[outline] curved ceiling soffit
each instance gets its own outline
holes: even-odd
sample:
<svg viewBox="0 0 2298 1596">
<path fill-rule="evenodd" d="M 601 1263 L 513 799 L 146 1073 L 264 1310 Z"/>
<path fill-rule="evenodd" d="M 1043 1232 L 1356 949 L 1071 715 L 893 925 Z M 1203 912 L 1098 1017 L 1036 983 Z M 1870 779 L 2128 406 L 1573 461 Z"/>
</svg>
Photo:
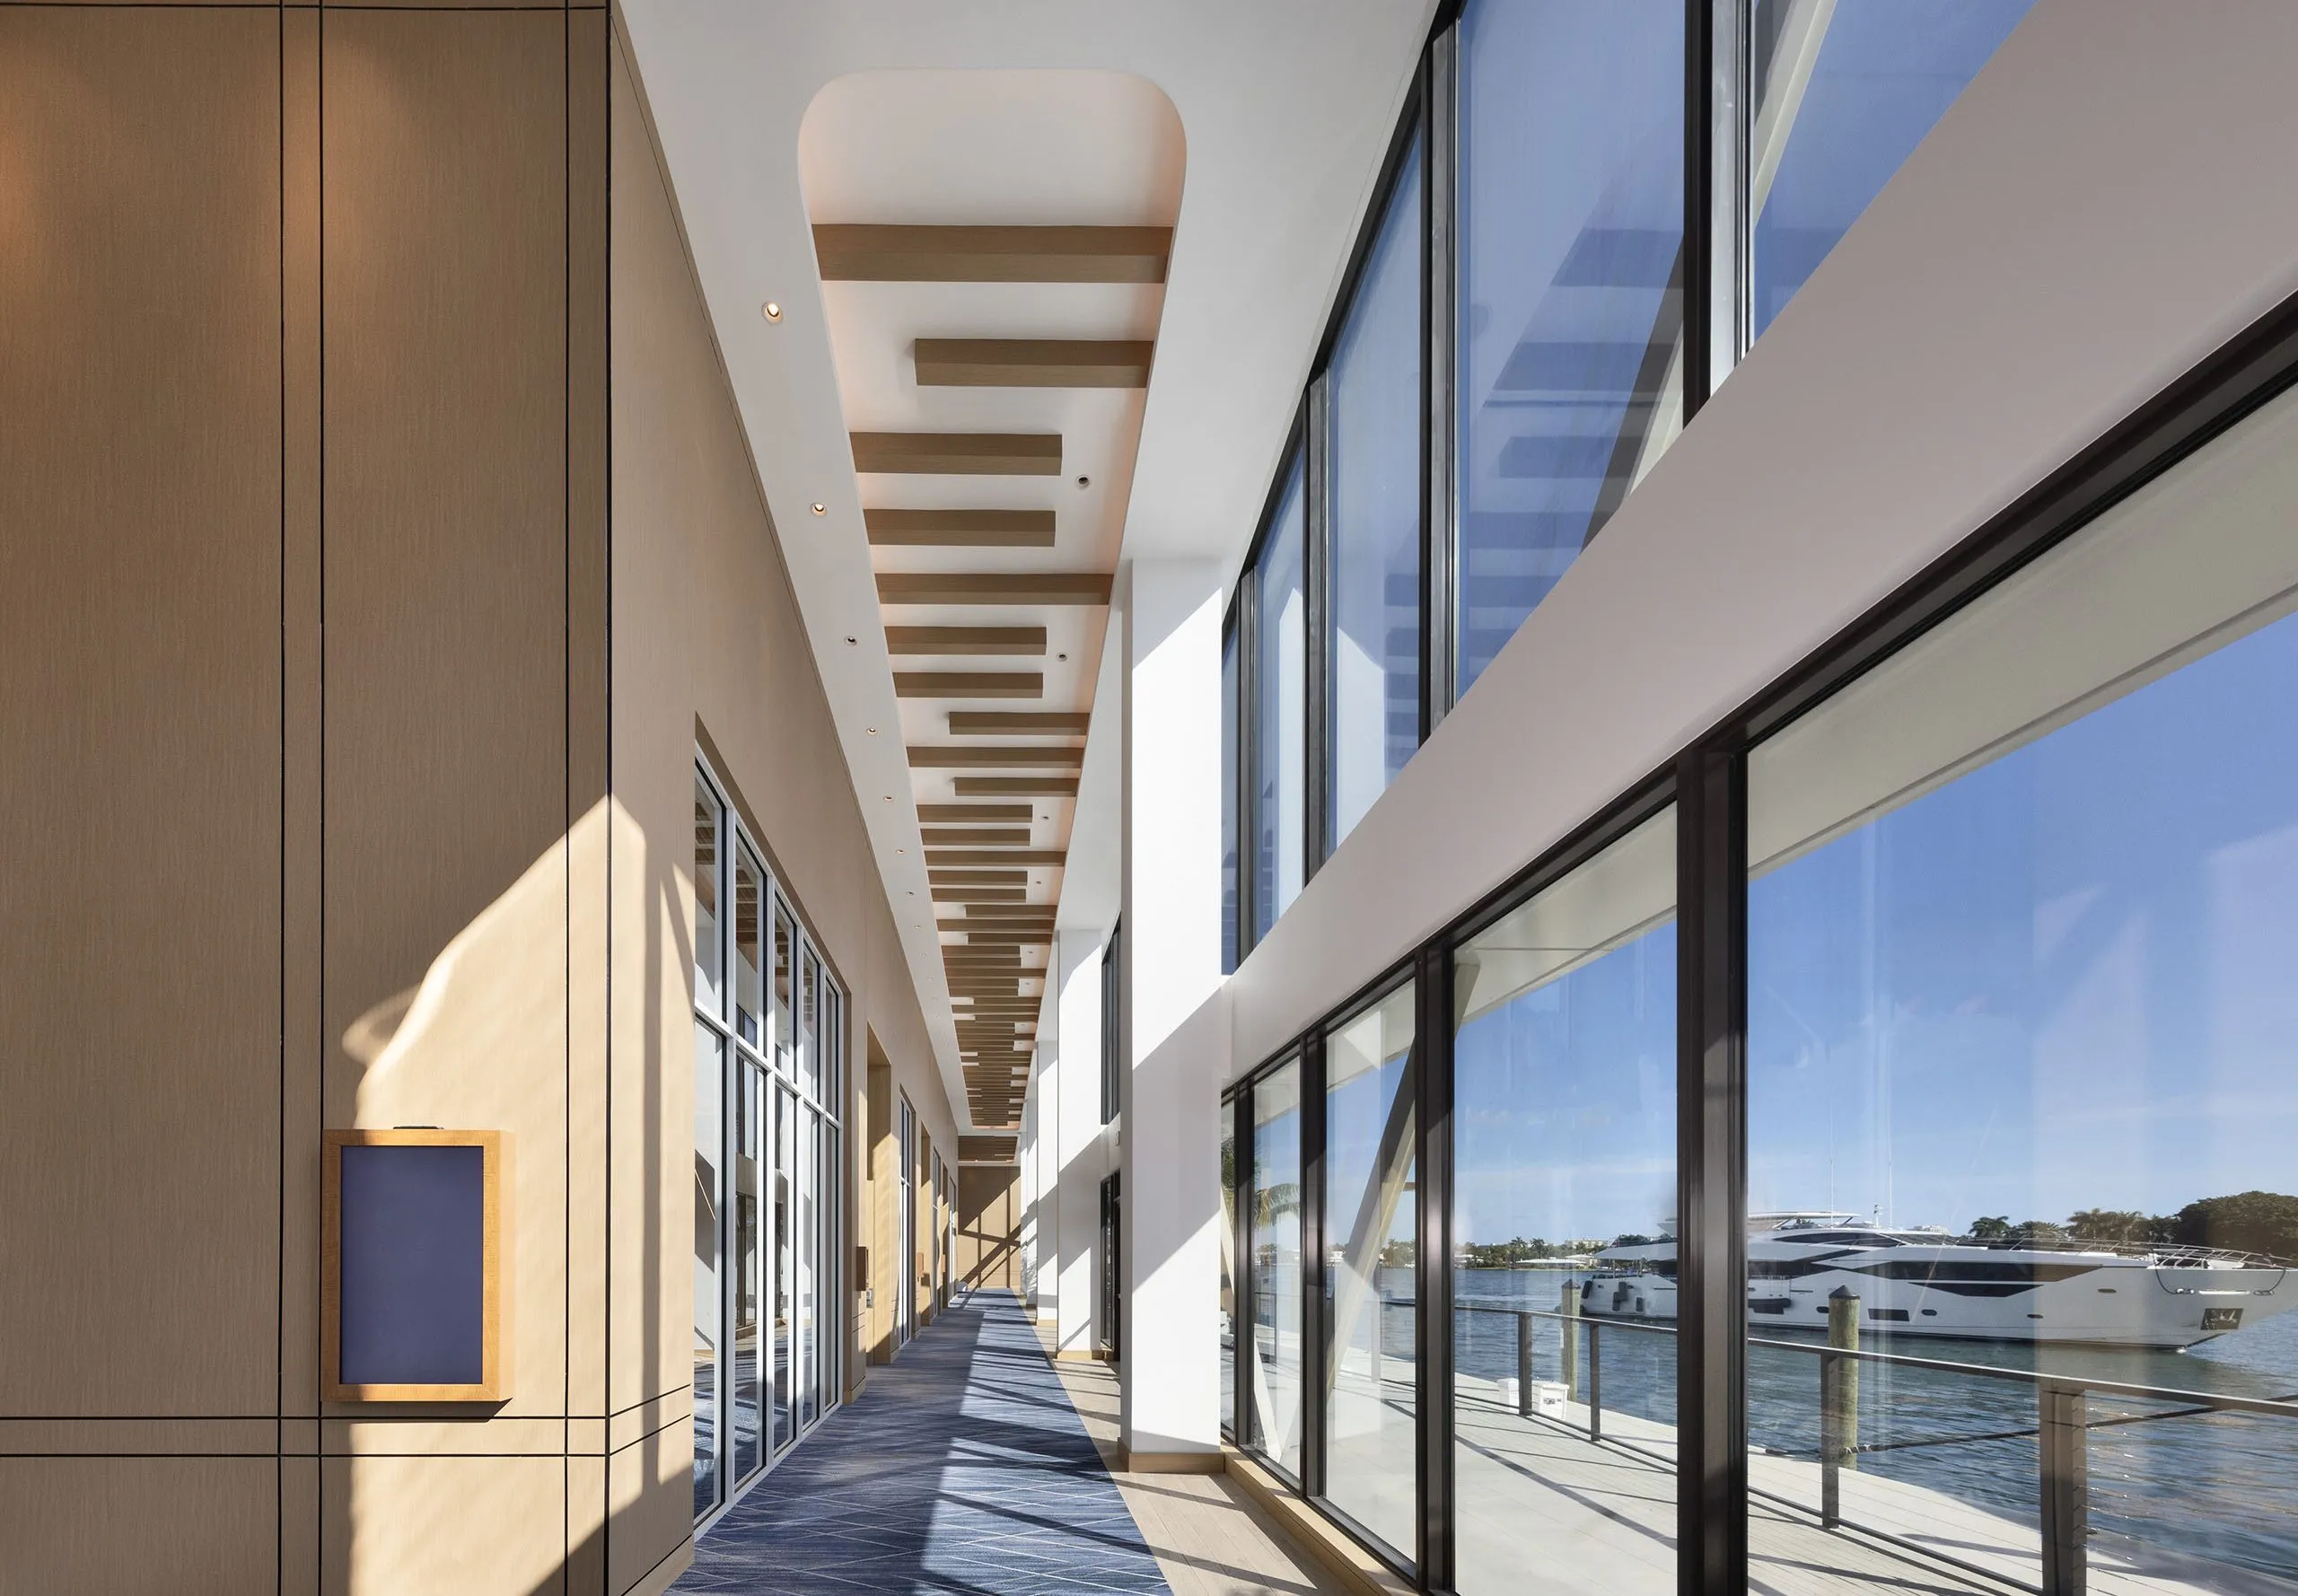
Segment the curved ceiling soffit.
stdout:
<svg viewBox="0 0 2298 1596">
<path fill-rule="evenodd" d="M 879 849 L 889 899 L 909 923 L 905 945 L 931 1030 L 957 1057 L 971 1128 L 1018 1127 L 1037 1018 L 1046 994 L 1054 920 L 1074 868 L 1115 873 L 1116 856 L 1072 859 L 1078 792 L 1153 362 L 1187 154 L 1180 116 L 1162 89 L 1134 74 L 1087 70 L 890 71 L 855 73 L 826 83 L 805 110 L 797 145 L 839 405 L 854 458 L 850 504 L 824 517 L 860 628 L 876 629 L 884 652 L 860 651 L 879 708 L 868 735 L 900 734 L 908 774 L 906 825 L 880 829 L 911 839 Z"/>
</svg>

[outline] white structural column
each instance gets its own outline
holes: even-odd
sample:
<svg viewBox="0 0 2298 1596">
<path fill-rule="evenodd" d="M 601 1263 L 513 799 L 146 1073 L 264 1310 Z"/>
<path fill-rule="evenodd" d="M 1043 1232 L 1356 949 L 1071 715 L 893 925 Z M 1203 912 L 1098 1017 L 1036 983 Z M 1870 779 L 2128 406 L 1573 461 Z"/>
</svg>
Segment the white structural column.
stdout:
<svg viewBox="0 0 2298 1596">
<path fill-rule="evenodd" d="M 1099 1222 L 1100 1183 L 1110 1168 L 1110 1135 L 1101 1121 L 1100 1079 L 1102 931 L 1057 930 L 1054 954 L 1058 983 L 1057 1040 L 1045 1102 L 1057 1132 L 1056 1169 L 1041 1188 L 1049 1197 L 1055 1243 L 1048 1260 L 1054 1263 L 1057 1348 L 1061 1354 L 1088 1357 L 1104 1340 L 1095 1320 L 1100 1311 Z"/>
<path fill-rule="evenodd" d="M 1125 1297 L 1123 1429 L 1127 1452 L 1154 1467 L 1189 1467 L 1188 1454 L 1218 1455 L 1219 1084 L 1225 1064 L 1224 1029 L 1197 1013 L 1220 985 L 1220 715 L 1222 591 L 1214 562 L 1136 561 L 1125 593 L 1124 936 L 1122 1217 Z"/>
<path fill-rule="evenodd" d="M 1031 1083 L 1024 1099 L 1016 1148 L 1019 1171 L 1020 1215 L 1016 1235 L 1021 1295 L 1025 1309 L 1033 1318 L 1040 1312 L 1040 1301 L 1038 1278 L 1040 1256 L 1039 1115 L 1043 1094 L 1043 1058 L 1054 1045 L 1049 1038 L 1042 1038 L 1032 1049 L 1030 1062 Z"/>
</svg>

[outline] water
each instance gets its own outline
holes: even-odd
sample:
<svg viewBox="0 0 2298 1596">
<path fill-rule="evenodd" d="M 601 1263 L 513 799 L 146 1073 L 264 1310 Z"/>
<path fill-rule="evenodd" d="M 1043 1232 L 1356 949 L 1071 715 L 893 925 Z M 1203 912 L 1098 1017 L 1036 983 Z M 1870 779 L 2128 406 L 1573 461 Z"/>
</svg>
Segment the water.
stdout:
<svg viewBox="0 0 2298 1596">
<path fill-rule="evenodd" d="M 2092 1532 L 2298 1578 L 2298 1418 L 2224 1414 L 2162 1417 L 2182 1405 L 2092 1395 L 2089 1460 Z M 1863 1363 L 1860 1443 L 1862 1471 L 1920 1486 L 2025 1523 L 2039 1521 L 2038 1444 L 2032 1435 L 1969 1439 L 2036 1427 L 2036 1390 L 2025 1381 Z M 2130 1351 L 1864 1335 L 1864 1348 L 1967 1365 L 2054 1373 L 2206 1393 L 2285 1399 L 2298 1397 L 2298 1312 L 2182 1352 Z M 1750 1448 L 1814 1460 L 1819 1451 L 1819 1358 L 1805 1351 L 1751 1346 L 1747 1361 Z M 1601 1354 L 1604 1409 L 1674 1424 L 1676 1337 L 1645 1331 L 1606 1329 Z M 1459 1269 L 1455 1276 L 1455 1303 L 1492 1308 L 1556 1310 L 1562 1272 Z M 1497 1313 L 1456 1314 L 1454 1358 L 1459 1372 L 1489 1381 L 1516 1374 L 1516 1321 Z M 1535 1377 L 1558 1378 L 1561 1329 L 1555 1320 L 1535 1320 Z M 1825 1337 L 1764 1329 L 1761 1338 L 1818 1348 Z M 1409 1293 L 1408 1272 L 1397 1270 L 1389 1295 Z"/>
</svg>

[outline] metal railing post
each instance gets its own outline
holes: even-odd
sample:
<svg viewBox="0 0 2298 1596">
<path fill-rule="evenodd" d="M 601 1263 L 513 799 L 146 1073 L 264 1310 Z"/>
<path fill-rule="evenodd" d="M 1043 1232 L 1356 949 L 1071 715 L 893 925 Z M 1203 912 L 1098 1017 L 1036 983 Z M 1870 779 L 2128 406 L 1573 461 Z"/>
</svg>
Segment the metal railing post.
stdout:
<svg viewBox="0 0 2298 1596">
<path fill-rule="evenodd" d="M 2083 1596 L 2087 1582 L 2087 1394 L 2082 1386 L 2051 1381 L 2038 1390 L 2043 1596 Z"/>
<path fill-rule="evenodd" d="M 1821 1522 L 1825 1529 L 1840 1525 L 1840 1470 L 1855 1469 L 1858 1441 L 1858 1361 L 1831 1355 L 1836 1352 L 1859 1350 L 1861 1299 L 1845 1287 L 1838 1287 L 1829 1298 L 1829 1352 L 1820 1357 Z"/>
<path fill-rule="evenodd" d="M 1534 1414 L 1533 1384 L 1534 1321 L 1531 1312 L 1520 1311 L 1515 1314 L 1517 1332 L 1517 1410 L 1520 1416 L 1529 1418 Z"/>
</svg>

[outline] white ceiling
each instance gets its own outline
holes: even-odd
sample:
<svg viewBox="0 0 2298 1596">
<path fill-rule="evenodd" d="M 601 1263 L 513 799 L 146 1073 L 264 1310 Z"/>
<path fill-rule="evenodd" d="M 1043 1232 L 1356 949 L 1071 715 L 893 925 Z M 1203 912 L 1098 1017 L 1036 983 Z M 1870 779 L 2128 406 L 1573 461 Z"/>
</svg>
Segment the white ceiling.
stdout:
<svg viewBox="0 0 2298 1596">
<path fill-rule="evenodd" d="M 1008 304 L 969 285 L 951 336 L 1123 336 L 1114 326 L 1153 328 L 1158 347 L 1148 394 L 1052 390 L 971 394 L 967 426 L 1059 427 L 1085 458 L 1140 429 L 1133 478 L 1071 462 L 1036 490 L 1057 493 L 1064 568 L 1109 567 L 1111 557 L 1241 558 L 1429 21 L 1434 0 L 1145 0 L 1122 5 L 1048 0 L 954 7 L 942 0 L 624 0 L 623 15 L 698 271 L 954 1103 L 963 1118 L 965 1099 L 901 738 L 869 732 L 906 724 L 893 691 L 846 432 L 882 414 L 890 429 L 931 425 L 906 374 L 908 325 L 933 313 L 932 287 L 819 282 L 808 222 L 818 221 L 1136 224 L 1179 215 L 1167 283 L 1159 289 L 1017 285 Z M 1066 678 L 1048 677 L 1046 706 L 1090 702 L 1101 652 L 1098 612 L 1079 614 Z M 1114 901 L 1114 850 L 1091 849 L 1106 890 L 1082 890 L 1075 857 L 1062 903 Z M 1155 152 L 1173 114 L 1180 121 L 1186 166 Z M 894 478 L 872 482 L 871 503 L 902 504 Z M 992 480 L 978 502 L 1013 504 L 1010 481 Z M 872 75 L 922 70 L 934 75 L 890 86 Z M 899 318 L 872 301 L 890 289 L 902 294 Z M 995 568 L 995 555 L 964 552 L 969 568 Z M 904 569 L 932 568 L 924 550 L 908 550 Z"/>
</svg>

